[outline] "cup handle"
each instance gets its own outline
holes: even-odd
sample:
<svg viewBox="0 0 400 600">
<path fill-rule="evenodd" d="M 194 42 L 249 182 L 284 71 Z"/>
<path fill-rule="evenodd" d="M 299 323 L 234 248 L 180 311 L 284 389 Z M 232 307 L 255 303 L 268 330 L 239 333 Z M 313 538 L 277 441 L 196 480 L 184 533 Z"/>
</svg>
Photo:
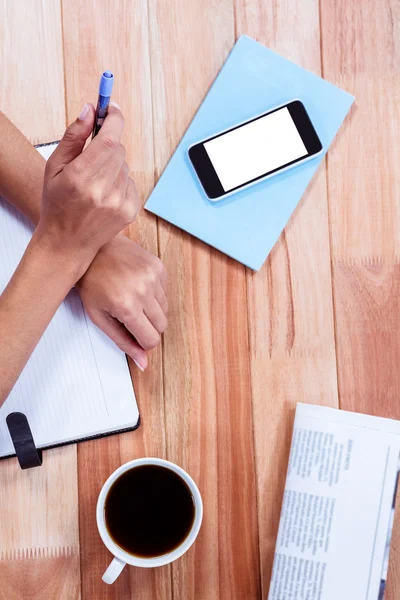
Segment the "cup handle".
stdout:
<svg viewBox="0 0 400 600">
<path fill-rule="evenodd" d="M 126 564 L 126 563 L 115 557 L 107 569 L 104 573 L 102 579 L 105 583 L 110 584 L 114 583 L 115 581 L 121 573 Z"/>
</svg>

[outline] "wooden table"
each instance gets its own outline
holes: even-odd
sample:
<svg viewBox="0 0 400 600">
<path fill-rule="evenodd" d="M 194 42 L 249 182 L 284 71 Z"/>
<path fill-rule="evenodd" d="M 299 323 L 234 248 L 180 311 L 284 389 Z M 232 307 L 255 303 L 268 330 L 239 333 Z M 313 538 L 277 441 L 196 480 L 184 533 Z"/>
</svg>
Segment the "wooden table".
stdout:
<svg viewBox="0 0 400 600">
<path fill-rule="evenodd" d="M 35 144 L 59 138 L 67 122 L 74 119 L 87 99 L 95 102 L 99 73 L 109 67 L 116 75 L 115 99 L 121 104 L 126 117 L 125 146 L 141 198 L 145 201 L 239 34 L 244 32 L 357 96 L 356 105 L 341 130 L 327 158 L 261 271 L 255 274 L 179 230 L 143 212 L 130 230 L 131 237 L 162 258 L 170 274 L 170 326 L 145 375 L 132 368 L 143 424 L 136 432 L 46 452 L 42 468 L 22 473 L 13 459 L 0 464 L 0 598 L 8 600 L 99 600 L 106 599 L 175 600 L 258 599 L 267 597 L 286 469 L 295 403 L 303 401 L 400 418 L 400 229 L 399 128 L 400 84 L 399 3 L 395 0 L 201 0 L 0 0 L 0 106 Z M 99 539 L 95 522 L 95 501 L 104 480 L 120 463 L 145 455 L 165 457 L 184 466 L 199 484 L 204 498 L 205 520 L 198 541 L 182 560 L 156 571 L 127 568 L 114 586 L 102 585 L 101 576 L 111 557 Z M 397 518 L 392 550 L 387 600 L 400 597 L 400 526 Z"/>
</svg>

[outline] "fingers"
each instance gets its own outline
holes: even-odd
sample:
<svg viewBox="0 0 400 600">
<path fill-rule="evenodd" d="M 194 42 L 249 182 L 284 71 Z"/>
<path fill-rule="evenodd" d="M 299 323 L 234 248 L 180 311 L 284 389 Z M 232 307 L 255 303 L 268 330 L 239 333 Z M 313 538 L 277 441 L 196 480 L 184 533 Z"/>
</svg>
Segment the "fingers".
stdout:
<svg viewBox="0 0 400 600">
<path fill-rule="evenodd" d="M 124 319 L 124 324 L 140 345 L 145 350 L 150 350 L 156 347 L 160 341 L 160 335 L 143 312 L 139 315 L 137 314 L 131 315 Z"/>
<path fill-rule="evenodd" d="M 128 172 L 128 167 L 125 161 L 126 151 L 122 144 L 118 147 L 110 158 L 101 168 L 95 179 L 104 186 L 105 195 L 109 194 L 120 173 L 123 166 L 125 165 L 126 175 Z"/>
<path fill-rule="evenodd" d="M 102 128 L 98 134 L 89 144 L 79 159 L 84 165 L 90 175 L 94 175 L 98 173 L 103 165 L 109 160 L 116 150 L 120 146 L 122 134 L 124 126 L 124 118 L 120 110 L 114 106 L 111 106 L 105 119 Z"/>
<path fill-rule="evenodd" d="M 103 173 L 103 178 L 97 181 L 99 182 L 104 192 L 104 195 L 107 196 L 111 205 L 123 207 L 127 225 L 134 221 L 139 209 L 139 202 L 134 182 L 129 176 L 129 169 L 127 163 L 123 162 L 122 167 L 121 165 L 119 171 L 117 174 L 118 165 L 114 164 L 115 172 L 108 176 Z M 113 177 L 116 177 L 115 181 L 113 183 Z"/>
<path fill-rule="evenodd" d="M 160 273 L 160 280 L 163 291 L 165 295 L 167 294 L 168 290 L 168 273 L 166 269 L 162 263 L 162 267 Z"/>
<path fill-rule="evenodd" d="M 134 181 L 129 177 L 128 184 L 126 194 L 126 200 L 132 212 L 131 217 L 131 222 L 134 221 L 140 209 L 140 200 L 136 188 Z"/>
<path fill-rule="evenodd" d="M 124 205 L 124 212 L 126 216 L 126 220 L 127 224 L 132 223 L 136 218 L 139 208 L 139 202 L 134 182 L 128 175 L 128 165 L 125 163 L 122 168 L 120 173 L 116 181 L 113 189 L 109 197 L 111 204 L 121 204 L 122 201 Z"/>
<path fill-rule="evenodd" d="M 144 313 L 156 331 L 161 334 L 166 330 L 168 323 L 166 315 L 159 302 L 154 298 L 151 300 L 149 300 L 144 309 Z"/>
<path fill-rule="evenodd" d="M 114 186 L 114 190 L 119 193 L 124 200 L 125 200 L 127 193 L 129 181 L 129 168 L 126 162 L 122 165 Z"/>
<path fill-rule="evenodd" d="M 86 142 L 93 128 L 95 112 L 93 105 L 86 103 L 80 115 L 67 129 L 60 142 L 48 160 L 46 169 L 51 178 L 59 173 L 64 167 L 78 157 L 82 152 Z"/>
<path fill-rule="evenodd" d="M 120 167 L 119 171 L 116 175 L 116 179 L 112 182 L 112 178 L 106 178 L 101 182 L 104 192 L 104 196 L 109 196 L 111 201 L 114 199 L 116 204 L 121 205 L 121 203 L 125 203 L 128 185 L 128 178 L 129 169 L 127 163 L 124 162 Z"/>
<path fill-rule="evenodd" d="M 168 314 L 169 308 L 167 298 L 165 293 L 164 290 L 161 285 L 160 285 L 158 290 L 156 291 L 155 296 L 155 297 L 161 308 L 165 316 L 169 315 Z"/>
<path fill-rule="evenodd" d="M 124 325 L 117 320 L 113 318 L 105 312 L 100 311 L 90 315 L 91 320 L 125 353 L 129 356 L 142 371 L 144 371 L 148 365 L 148 359 L 145 351 L 138 343 Z"/>
<path fill-rule="evenodd" d="M 124 118 L 120 109 L 115 105 L 111 104 L 108 110 L 108 112 L 103 125 L 97 137 L 97 138 L 108 137 L 108 136 L 115 137 L 120 144 L 124 126 Z"/>
</svg>

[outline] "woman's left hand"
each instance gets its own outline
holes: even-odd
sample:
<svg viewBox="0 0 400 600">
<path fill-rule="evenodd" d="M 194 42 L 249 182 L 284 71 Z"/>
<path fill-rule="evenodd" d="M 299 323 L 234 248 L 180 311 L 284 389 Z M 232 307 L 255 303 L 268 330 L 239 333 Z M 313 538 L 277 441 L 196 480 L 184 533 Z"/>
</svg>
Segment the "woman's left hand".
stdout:
<svg viewBox="0 0 400 600">
<path fill-rule="evenodd" d="M 144 370 L 148 364 L 146 351 L 155 347 L 160 341 L 160 336 L 167 327 L 168 302 L 166 298 L 167 286 L 167 272 L 160 259 L 123 235 L 119 235 L 101 248 L 85 275 L 77 284 L 84 306 L 91 320 L 127 354 L 131 357 L 140 369 Z"/>
</svg>

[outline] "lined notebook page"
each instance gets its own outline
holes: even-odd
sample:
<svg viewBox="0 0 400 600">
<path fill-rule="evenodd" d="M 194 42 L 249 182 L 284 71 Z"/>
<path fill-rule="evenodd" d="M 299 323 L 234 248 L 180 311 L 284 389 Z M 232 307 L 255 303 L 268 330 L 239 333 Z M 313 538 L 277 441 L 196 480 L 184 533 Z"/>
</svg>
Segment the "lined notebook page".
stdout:
<svg viewBox="0 0 400 600">
<path fill-rule="evenodd" d="M 19 411 L 27 415 L 37 447 L 44 447 L 137 426 L 139 415 L 125 355 L 93 324 L 87 316 L 77 293 L 73 290 L 58 310 L 27 364 L 9 397 L 0 409 L 0 457 L 15 453 L 6 423 L 6 417 L 10 412 Z M 4 200 L 0 198 L 0 294 L 6 286 L 21 258 L 32 234 L 33 229 L 29 221 Z M 46 146 L 38 150 L 47 158 L 54 147 Z M 7 353 L 6 347 L 0 347 L 0 358 Z"/>
</svg>

